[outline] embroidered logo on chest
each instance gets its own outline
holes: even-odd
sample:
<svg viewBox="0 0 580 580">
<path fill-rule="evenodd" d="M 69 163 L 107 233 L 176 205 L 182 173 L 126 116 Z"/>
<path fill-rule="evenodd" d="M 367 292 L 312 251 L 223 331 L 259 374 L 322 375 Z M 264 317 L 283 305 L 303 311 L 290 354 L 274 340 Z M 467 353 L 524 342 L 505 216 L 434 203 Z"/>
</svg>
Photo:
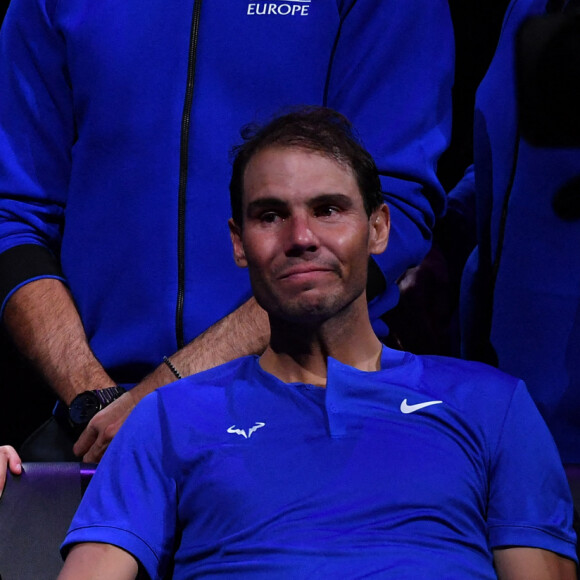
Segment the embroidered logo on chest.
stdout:
<svg viewBox="0 0 580 580">
<path fill-rule="evenodd" d="M 427 401 L 422 403 L 412 404 L 413 405 L 408 404 L 407 399 L 404 399 L 400 406 L 400 411 L 404 414 L 410 414 L 430 406 L 440 404 L 443 402 L 439 400 L 435 401 Z"/>
<path fill-rule="evenodd" d="M 259 429 L 265 426 L 265 422 L 256 422 L 254 426 L 252 427 L 246 432 L 246 430 L 237 428 L 235 424 L 228 428 L 227 431 L 228 433 L 240 435 L 244 437 L 245 439 L 249 439 L 252 435 L 254 433 Z"/>
</svg>

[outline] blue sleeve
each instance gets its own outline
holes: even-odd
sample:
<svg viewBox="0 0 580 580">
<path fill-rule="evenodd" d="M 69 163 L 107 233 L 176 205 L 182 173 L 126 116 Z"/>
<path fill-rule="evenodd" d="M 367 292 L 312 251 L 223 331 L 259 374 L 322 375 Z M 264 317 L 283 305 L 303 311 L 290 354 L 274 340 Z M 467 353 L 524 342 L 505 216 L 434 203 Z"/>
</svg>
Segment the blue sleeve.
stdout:
<svg viewBox="0 0 580 580">
<path fill-rule="evenodd" d="M 475 232 L 477 224 L 476 215 L 476 200 L 475 177 L 474 165 L 472 164 L 466 170 L 462 178 L 452 190 L 448 193 L 448 211 L 452 211 L 461 216 L 464 223 Z"/>
<path fill-rule="evenodd" d="M 569 486 L 554 442 L 545 424 L 527 391 L 524 383 L 520 382 L 517 386 L 505 417 L 496 448 L 491 455 L 488 524 L 490 547 L 522 546 L 540 548 L 554 552 L 576 561 L 576 536 L 572 528 L 573 506 Z"/>
<path fill-rule="evenodd" d="M 176 464 L 170 447 L 164 439 L 167 429 L 164 416 L 159 410 L 157 394 L 153 393 L 142 400 L 133 411 L 108 448 L 90 483 L 73 520 L 61 549 L 64 556 L 73 544 L 88 542 L 108 543 L 120 547 L 133 555 L 142 565 L 152 579 L 163 578 L 172 561 L 176 526 L 177 500 L 176 484 L 171 471 Z"/>
<path fill-rule="evenodd" d="M 71 149 L 76 135 L 72 115 L 72 96 L 66 72 L 64 43 L 50 21 L 56 0 L 11 0 L 0 33 L 0 161 L 0 281 L 0 305 L 8 294 L 24 282 L 41 277 L 61 277 L 58 264 L 64 207 L 70 173 Z M 16 247 L 25 249 L 17 252 L 9 252 Z M 23 262 L 29 264 L 29 268 L 21 269 Z"/>
<path fill-rule="evenodd" d="M 339 38 L 330 70 L 326 104 L 344 113 L 358 130 L 365 146 L 374 157 L 380 172 L 385 198 L 390 207 L 392 227 L 388 248 L 384 254 L 375 258 L 384 278 L 385 291 L 370 302 L 371 317 L 376 318 L 394 305 L 399 297 L 395 282 L 406 269 L 419 263 L 430 248 L 431 232 L 435 219 L 445 208 L 445 194 L 436 175 L 437 160 L 449 144 L 452 112 L 451 95 L 454 71 L 454 45 L 452 24 L 447 0 L 412 0 L 405 2 L 394 0 L 360 0 L 356 2 L 341 2 L 343 14 Z"/>
</svg>

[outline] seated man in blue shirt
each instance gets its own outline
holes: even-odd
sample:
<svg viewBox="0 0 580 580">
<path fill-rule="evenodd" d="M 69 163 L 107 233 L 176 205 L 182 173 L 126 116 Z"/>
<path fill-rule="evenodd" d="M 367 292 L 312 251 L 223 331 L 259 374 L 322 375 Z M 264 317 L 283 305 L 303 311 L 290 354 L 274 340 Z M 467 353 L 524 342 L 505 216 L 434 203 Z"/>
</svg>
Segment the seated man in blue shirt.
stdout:
<svg viewBox="0 0 580 580">
<path fill-rule="evenodd" d="M 235 262 L 248 270 L 255 297 L 269 315 L 272 339 L 262 356 L 248 356 L 161 388 L 141 401 L 111 444 L 86 493 L 62 547 L 67 559 L 59 580 L 210 577 L 222 575 L 233 578 L 325 577 L 550 579 L 575 577 L 575 541 L 570 494 L 555 446 L 522 382 L 482 364 L 391 350 L 382 345 L 370 326 L 365 291 L 369 256 L 385 251 L 389 233 L 389 211 L 383 202 L 376 166 L 342 115 L 316 107 L 281 116 L 257 132 L 236 151 L 230 188 L 232 203 L 231 235 Z"/>
</svg>

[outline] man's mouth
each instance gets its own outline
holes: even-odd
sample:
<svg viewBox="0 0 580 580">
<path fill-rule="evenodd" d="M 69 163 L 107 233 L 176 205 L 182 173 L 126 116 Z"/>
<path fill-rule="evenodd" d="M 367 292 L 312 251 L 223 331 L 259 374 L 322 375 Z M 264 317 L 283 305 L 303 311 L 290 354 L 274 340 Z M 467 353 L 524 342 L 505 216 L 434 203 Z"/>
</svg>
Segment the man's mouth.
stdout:
<svg viewBox="0 0 580 580">
<path fill-rule="evenodd" d="M 303 264 L 305 265 L 295 266 L 284 270 L 277 278 L 281 280 L 288 279 L 298 279 L 314 277 L 320 275 L 331 273 L 335 271 L 334 268 L 327 266 L 311 264 Z"/>
</svg>

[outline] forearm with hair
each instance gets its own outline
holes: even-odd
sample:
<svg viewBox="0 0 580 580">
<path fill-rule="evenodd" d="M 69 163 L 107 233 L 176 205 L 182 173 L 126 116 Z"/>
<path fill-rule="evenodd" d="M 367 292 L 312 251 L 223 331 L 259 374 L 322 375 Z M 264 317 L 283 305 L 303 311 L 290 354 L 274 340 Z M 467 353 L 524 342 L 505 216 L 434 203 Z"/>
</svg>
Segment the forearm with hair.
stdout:
<svg viewBox="0 0 580 580">
<path fill-rule="evenodd" d="M 185 377 L 214 367 L 239 357 L 251 354 L 261 354 L 267 346 L 270 334 L 267 314 L 256 302 L 253 297 L 233 312 L 213 325 L 198 337 L 170 357 L 172 363 L 181 376 Z M 130 392 L 137 401 L 157 388 L 173 381 L 177 378 L 167 364 L 162 363 L 149 375 Z"/>
<path fill-rule="evenodd" d="M 20 352 L 36 367 L 56 393 L 66 404 L 70 404 L 75 395 L 86 390 L 112 386 L 114 383 L 91 351 L 80 317 L 69 291 L 63 283 L 54 279 L 41 279 L 29 283 L 17 290 L 7 303 L 4 315 L 4 324 Z"/>
</svg>

